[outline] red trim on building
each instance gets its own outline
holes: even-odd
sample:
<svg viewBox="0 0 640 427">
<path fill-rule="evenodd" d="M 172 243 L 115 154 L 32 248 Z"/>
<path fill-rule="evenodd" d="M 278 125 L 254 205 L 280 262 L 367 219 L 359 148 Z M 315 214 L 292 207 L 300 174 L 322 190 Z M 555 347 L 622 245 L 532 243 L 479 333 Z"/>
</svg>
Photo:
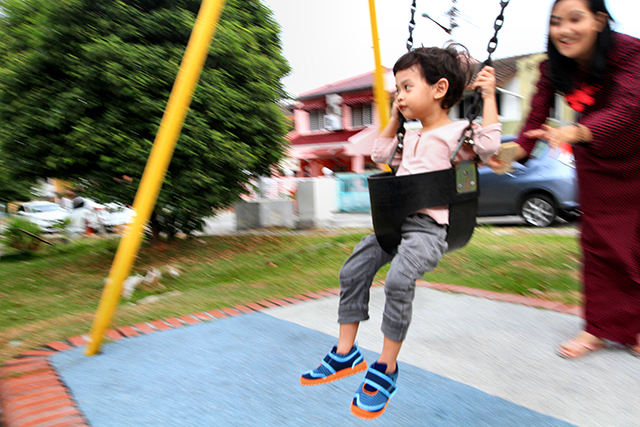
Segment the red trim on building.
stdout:
<svg viewBox="0 0 640 427">
<path fill-rule="evenodd" d="M 356 130 L 346 130 L 331 132 L 325 132 L 316 134 L 306 135 L 299 135 L 290 141 L 292 145 L 302 145 L 318 143 L 323 143 L 346 142 L 349 138 L 358 133 L 362 131 L 362 129 L 358 129 Z"/>
</svg>

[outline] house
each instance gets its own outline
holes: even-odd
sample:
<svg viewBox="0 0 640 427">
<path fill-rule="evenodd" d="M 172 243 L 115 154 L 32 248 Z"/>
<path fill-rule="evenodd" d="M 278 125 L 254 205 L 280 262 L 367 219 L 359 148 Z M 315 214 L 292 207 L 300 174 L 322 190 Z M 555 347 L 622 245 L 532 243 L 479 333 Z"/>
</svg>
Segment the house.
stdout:
<svg viewBox="0 0 640 427">
<path fill-rule="evenodd" d="M 334 172 L 347 172 L 362 173 L 368 170 L 379 170 L 379 165 L 372 162 L 370 156 L 374 140 L 377 136 L 379 125 L 378 113 L 374 101 L 373 87 L 374 73 L 370 72 L 326 85 L 299 95 L 294 110 L 295 129 L 287 135 L 290 146 L 287 164 L 300 177 L 314 177 L 322 175 L 322 169 L 327 168 Z M 498 90 L 496 94 L 500 120 L 503 125 L 503 134 L 515 134 L 521 125 L 522 118 L 526 116 L 538 77 L 538 65 L 545 58 L 545 54 L 539 53 L 494 60 Z M 462 119 L 473 98 L 473 92 L 468 90 L 463 101 L 450 110 L 452 120 Z M 560 122 L 571 114 L 562 97 L 558 96 L 550 118 Z M 395 81 L 391 70 L 387 68 L 384 75 L 385 89 L 391 96 L 395 91 Z"/>
</svg>

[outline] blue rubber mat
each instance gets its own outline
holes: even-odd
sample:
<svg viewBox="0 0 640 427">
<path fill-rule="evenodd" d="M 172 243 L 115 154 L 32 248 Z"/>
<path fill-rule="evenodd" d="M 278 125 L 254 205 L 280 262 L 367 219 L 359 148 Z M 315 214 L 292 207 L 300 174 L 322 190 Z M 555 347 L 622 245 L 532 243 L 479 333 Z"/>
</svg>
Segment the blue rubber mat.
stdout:
<svg viewBox="0 0 640 427">
<path fill-rule="evenodd" d="M 316 366 L 335 342 L 335 338 L 262 313 L 254 313 L 117 341 L 103 345 L 103 354 L 93 357 L 85 357 L 80 348 L 59 353 L 49 358 L 92 427 L 125 426 L 310 426 L 436 426 L 458 427 L 543 426 L 564 427 L 573 425 L 482 392 L 477 389 L 404 363 L 400 364 L 399 389 L 383 416 L 373 421 L 358 420 L 349 413 L 350 402 L 364 375 L 357 375 L 326 385 L 305 388 L 299 384 L 299 374 Z M 378 354 L 362 350 L 369 364 L 377 359 Z"/>
</svg>

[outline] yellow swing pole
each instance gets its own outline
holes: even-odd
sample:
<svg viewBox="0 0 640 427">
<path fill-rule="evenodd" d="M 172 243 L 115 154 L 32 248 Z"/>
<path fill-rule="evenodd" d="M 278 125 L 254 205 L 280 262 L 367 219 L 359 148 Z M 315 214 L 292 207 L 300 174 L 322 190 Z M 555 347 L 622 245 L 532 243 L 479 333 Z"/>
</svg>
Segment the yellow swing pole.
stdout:
<svg viewBox="0 0 640 427">
<path fill-rule="evenodd" d="M 374 81 L 374 98 L 378 113 L 380 126 L 379 128 L 381 132 L 388 124 L 390 113 L 390 106 L 388 93 L 386 91 L 384 85 L 384 75 L 385 71 L 382 66 L 376 13 L 375 0 L 369 0 L 369 6 L 371 26 L 373 44 L 375 68 Z M 387 165 L 383 165 L 385 172 L 390 170 Z"/>
<path fill-rule="evenodd" d="M 104 333 L 111 323 L 121 295 L 123 282 L 130 272 L 135 258 L 138 253 L 146 224 L 149 220 L 154 207 L 190 104 L 213 38 L 224 4 L 224 0 L 203 0 L 171 93 L 133 204 L 136 215 L 134 222 L 127 229 L 119 245 L 103 292 L 92 328 L 90 340 L 85 350 L 85 355 L 92 356 L 99 352 Z"/>
<path fill-rule="evenodd" d="M 369 0 L 369 6 L 371 25 L 373 44 L 375 66 L 374 83 L 374 97 L 379 116 L 380 128 L 381 130 L 385 128 L 388 122 L 390 113 L 389 97 L 384 87 L 384 75 L 385 71 L 382 66 L 381 61 L 381 57 L 375 4 L 375 0 Z"/>
</svg>

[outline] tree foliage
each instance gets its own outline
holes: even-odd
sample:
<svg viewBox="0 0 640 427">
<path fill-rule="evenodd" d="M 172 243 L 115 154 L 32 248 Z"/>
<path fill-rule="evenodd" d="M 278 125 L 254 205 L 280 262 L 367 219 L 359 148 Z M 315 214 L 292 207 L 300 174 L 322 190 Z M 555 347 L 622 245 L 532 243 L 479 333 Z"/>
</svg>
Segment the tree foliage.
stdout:
<svg viewBox="0 0 640 427">
<path fill-rule="evenodd" d="M 31 188 L 35 183 L 31 182 L 26 179 L 19 179 L 11 175 L 11 171 L 8 166 L 9 158 L 4 153 L 0 151 L 0 203 L 5 203 L 13 201 L 25 201 L 31 199 Z"/>
<path fill-rule="evenodd" d="M 48 177 L 70 180 L 98 199 L 132 203 L 200 6 L 199 0 L 0 0 L 4 13 L 0 21 L 0 149 L 9 155 L 12 175 L 16 177 Z M 228 206 L 237 200 L 250 176 L 268 174 L 270 167 L 282 157 L 285 145 L 286 122 L 277 105 L 278 100 L 286 97 L 280 81 L 291 69 L 282 55 L 278 26 L 269 10 L 257 0 L 227 0 L 156 207 L 155 215 L 173 216 L 185 232 L 214 209 Z"/>
</svg>

